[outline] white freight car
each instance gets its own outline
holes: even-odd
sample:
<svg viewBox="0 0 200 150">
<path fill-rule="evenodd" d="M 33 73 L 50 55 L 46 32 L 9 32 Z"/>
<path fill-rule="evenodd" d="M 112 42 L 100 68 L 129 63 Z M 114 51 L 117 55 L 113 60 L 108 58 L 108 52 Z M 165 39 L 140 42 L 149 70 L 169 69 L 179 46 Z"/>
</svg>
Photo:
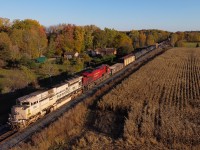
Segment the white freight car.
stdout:
<svg viewBox="0 0 200 150">
<path fill-rule="evenodd" d="M 117 63 L 115 64 L 111 66 L 110 65 L 111 75 L 112 75 L 121 70 L 124 68 L 124 64 L 122 63 Z"/>
</svg>

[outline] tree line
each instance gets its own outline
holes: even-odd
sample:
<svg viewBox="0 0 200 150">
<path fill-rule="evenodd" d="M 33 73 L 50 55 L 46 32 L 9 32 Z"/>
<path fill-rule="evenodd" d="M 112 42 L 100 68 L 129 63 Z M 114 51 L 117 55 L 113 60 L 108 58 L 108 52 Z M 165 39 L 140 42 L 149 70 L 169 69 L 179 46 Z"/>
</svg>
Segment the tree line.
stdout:
<svg viewBox="0 0 200 150">
<path fill-rule="evenodd" d="M 42 55 L 49 57 L 56 55 L 61 55 L 65 51 L 76 51 L 80 53 L 84 52 L 88 49 L 102 48 L 109 47 L 114 47 L 120 50 L 124 49 L 126 54 L 128 53 L 136 48 L 143 47 L 154 44 L 167 38 L 170 33 L 166 31 L 156 30 L 134 30 L 127 32 L 122 32 L 112 29 L 107 28 L 101 29 L 94 25 L 81 26 L 77 26 L 72 24 L 61 24 L 49 27 L 45 27 L 35 20 L 30 19 L 9 21 L 11 20 L 4 18 L 0 18 L 0 60 L 2 64 L 8 61 L 18 61 L 24 58 L 31 59 L 37 58 Z"/>
<path fill-rule="evenodd" d="M 171 34 L 171 45 L 175 47 L 183 47 L 187 46 L 184 44 L 186 43 L 189 42 L 187 43 L 193 42 L 197 43 L 196 47 L 199 47 L 200 37 L 200 32 L 196 31 L 196 32 L 189 31 L 191 32 L 187 31 L 185 32 L 178 32 Z"/>
<path fill-rule="evenodd" d="M 91 58 L 86 54 L 86 50 L 98 48 L 116 48 L 118 55 L 124 55 L 130 53 L 135 49 L 145 47 L 163 41 L 170 37 L 172 46 L 181 46 L 181 42 L 188 41 L 200 41 L 200 34 L 197 32 L 182 32 L 172 33 L 160 30 L 142 30 L 120 31 L 113 29 L 106 28 L 102 29 L 94 25 L 79 26 L 72 24 L 62 24 L 46 27 L 42 25 L 36 20 L 28 19 L 11 21 L 6 18 L 0 18 L 0 77 L 0 92 L 5 93 L 22 88 L 32 83 L 37 86 L 37 80 L 57 75 L 65 72 L 68 74 L 72 74 L 83 69 L 86 62 L 91 62 Z M 34 62 L 34 59 L 43 55 L 49 58 L 53 57 L 60 58 L 65 51 L 72 52 L 79 52 L 82 57 L 71 61 L 67 60 L 54 62 L 48 61 L 42 64 L 38 64 Z M 106 57 L 104 58 L 93 58 L 96 63 L 109 59 Z M 114 57 L 108 57 L 112 59 Z"/>
</svg>

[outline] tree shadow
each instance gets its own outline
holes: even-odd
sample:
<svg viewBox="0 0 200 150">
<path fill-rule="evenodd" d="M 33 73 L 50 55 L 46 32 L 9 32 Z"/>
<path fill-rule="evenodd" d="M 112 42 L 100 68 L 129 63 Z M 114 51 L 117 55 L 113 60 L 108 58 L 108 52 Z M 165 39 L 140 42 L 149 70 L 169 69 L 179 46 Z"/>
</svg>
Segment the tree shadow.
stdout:
<svg viewBox="0 0 200 150">
<path fill-rule="evenodd" d="M 39 87 L 36 88 L 34 85 L 30 84 L 26 87 L 21 89 L 16 90 L 13 92 L 6 93 L 4 94 L 0 94 L 0 124 L 3 124 L 7 122 L 8 121 L 8 117 L 11 110 L 11 107 L 16 104 L 16 99 L 25 95 L 27 95 L 38 90 L 47 89 L 51 88 L 56 85 L 65 82 L 68 78 L 72 77 L 71 75 L 67 75 L 67 73 L 61 73 L 60 75 L 54 76 L 47 78 L 39 80 L 38 79 L 38 83 Z"/>
</svg>

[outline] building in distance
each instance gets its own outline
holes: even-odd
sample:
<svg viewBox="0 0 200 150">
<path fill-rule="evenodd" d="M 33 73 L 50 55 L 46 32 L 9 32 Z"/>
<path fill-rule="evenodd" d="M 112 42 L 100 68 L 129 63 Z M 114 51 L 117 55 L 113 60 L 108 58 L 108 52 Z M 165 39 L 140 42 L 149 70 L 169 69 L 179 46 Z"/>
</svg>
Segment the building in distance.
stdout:
<svg viewBox="0 0 200 150">
<path fill-rule="evenodd" d="M 97 48 L 94 50 L 90 49 L 89 48 L 88 53 L 90 56 L 94 56 L 101 55 L 99 56 L 112 55 L 116 55 L 117 53 L 117 52 L 116 48 Z"/>
<path fill-rule="evenodd" d="M 66 59 L 70 59 L 79 57 L 79 53 L 77 52 L 64 52 L 63 58 L 64 57 Z"/>
</svg>

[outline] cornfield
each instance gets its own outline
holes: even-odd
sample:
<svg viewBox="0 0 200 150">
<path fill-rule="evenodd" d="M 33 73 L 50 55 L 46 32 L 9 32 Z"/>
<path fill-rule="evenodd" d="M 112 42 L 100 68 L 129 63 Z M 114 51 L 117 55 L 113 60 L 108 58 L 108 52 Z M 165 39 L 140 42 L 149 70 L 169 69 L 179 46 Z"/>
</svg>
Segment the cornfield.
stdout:
<svg viewBox="0 0 200 150">
<path fill-rule="evenodd" d="M 97 137 L 102 136 L 107 137 L 108 142 L 110 138 L 115 141 L 111 143 L 113 149 L 131 149 L 129 148 L 139 149 L 192 149 L 190 148 L 199 149 L 200 139 L 200 78 L 199 74 L 200 72 L 200 49 L 192 49 L 176 48 L 168 51 L 147 64 L 141 68 L 122 83 L 116 87 L 99 101 L 97 105 L 97 108 L 93 113 L 96 119 L 92 124 L 95 130 L 95 133 L 88 132 L 81 140 L 85 139 L 88 135 Z M 89 143 L 86 147 L 96 146 L 96 144 Z M 100 148 L 103 142 L 98 141 Z M 110 144 L 107 145 L 109 148 Z"/>
</svg>

